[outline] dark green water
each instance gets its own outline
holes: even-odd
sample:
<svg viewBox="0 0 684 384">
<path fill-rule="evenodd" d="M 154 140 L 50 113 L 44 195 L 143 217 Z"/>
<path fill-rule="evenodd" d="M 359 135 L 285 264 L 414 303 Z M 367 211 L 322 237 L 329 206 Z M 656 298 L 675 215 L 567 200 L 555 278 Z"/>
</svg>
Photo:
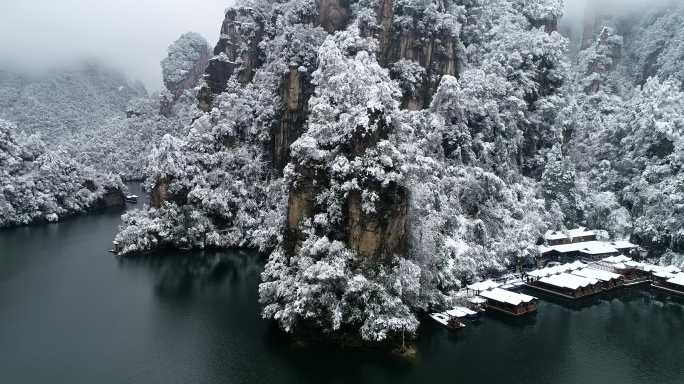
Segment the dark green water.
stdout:
<svg viewBox="0 0 684 384">
<path fill-rule="evenodd" d="M 519 322 L 492 316 L 456 335 L 426 322 L 421 330 L 417 361 L 409 363 L 386 355 L 352 350 L 296 347 L 259 317 L 257 286 L 263 261 L 252 253 L 234 252 L 208 254 L 174 255 L 140 261 L 119 261 L 107 252 L 120 215 L 115 212 L 71 220 L 55 225 L 22 228 L 0 232 L 0 383 L 389 383 L 576 383 L 585 384 L 636 383 L 653 384 L 684 383 L 684 306 L 674 298 L 644 289 L 629 289 L 573 307 L 543 301 L 536 316 Z"/>
</svg>

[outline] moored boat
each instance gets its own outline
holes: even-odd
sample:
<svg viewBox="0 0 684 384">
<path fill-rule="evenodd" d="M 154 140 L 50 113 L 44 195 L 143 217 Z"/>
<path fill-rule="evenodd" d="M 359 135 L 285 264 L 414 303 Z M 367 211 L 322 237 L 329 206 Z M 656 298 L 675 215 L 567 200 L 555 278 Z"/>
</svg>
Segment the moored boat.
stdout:
<svg viewBox="0 0 684 384">
<path fill-rule="evenodd" d="M 449 329 L 454 330 L 465 328 L 465 325 L 456 318 L 450 316 L 445 313 L 432 313 L 428 315 L 438 323 L 443 326 Z"/>
</svg>

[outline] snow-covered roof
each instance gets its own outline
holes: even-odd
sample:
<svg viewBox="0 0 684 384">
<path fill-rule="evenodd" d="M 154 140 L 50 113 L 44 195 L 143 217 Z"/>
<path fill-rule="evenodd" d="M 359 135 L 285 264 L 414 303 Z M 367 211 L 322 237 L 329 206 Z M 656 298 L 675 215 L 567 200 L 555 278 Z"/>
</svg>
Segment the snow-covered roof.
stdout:
<svg viewBox="0 0 684 384">
<path fill-rule="evenodd" d="M 567 234 L 561 231 L 547 231 L 543 237 L 547 240 L 558 240 L 567 238 L 568 236 Z"/>
<path fill-rule="evenodd" d="M 470 303 L 479 305 L 480 304 L 485 304 L 487 300 L 481 297 L 477 296 L 476 297 L 470 298 L 469 301 Z"/>
<path fill-rule="evenodd" d="M 623 263 L 626 267 L 640 269 L 644 264 L 642 263 L 631 260 Z"/>
<path fill-rule="evenodd" d="M 580 237 L 594 236 L 597 234 L 592 230 L 588 230 L 584 227 L 580 227 L 578 228 L 572 229 L 565 232 L 563 231 L 547 231 L 544 236 L 547 241 L 550 240 L 570 239 Z"/>
<path fill-rule="evenodd" d="M 618 263 L 616 264 L 612 264 L 613 268 L 619 270 L 624 270 L 628 268 L 626 264 L 624 263 Z"/>
<path fill-rule="evenodd" d="M 468 316 L 477 315 L 477 312 L 471 310 L 465 307 L 457 306 L 445 312 L 448 316 L 460 318 Z"/>
<path fill-rule="evenodd" d="M 580 244 L 585 244 L 585 247 L 581 248 L 579 251 L 586 254 L 593 255 L 599 255 L 613 253 L 617 253 L 620 251 L 609 243 L 598 241 L 591 241 L 593 242 L 579 243 Z"/>
<path fill-rule="evenodd" d="M 668 283 L 679 285 L 683 287 L 684 287 L 684 273 L 679 273 L 675 275 L 675 276 L 668 280 Z"/>
<path fill-rule="evenodd" d="M 544 268 L 537 270 L 532 271 L 527 273 L 527 275 L 539 278 L 571 271 L 578 269 L 585 268 L 587 265 L 579 261 L 574 261 L 576 262 L 550 267 Z"/>
<path fill-rule="evenodd" d="M 578 260 L 577 260 L 569 264 L 568 265 L 568 270 L 571 270 L 585 268 L 588 266 L 586 264 Z"/>
<path fill-rule="evenodd" d="M 611 242 L 611 244 L 615 247 L 619 249 L 631 249 L 638 248 L 638 245 L 637 245 L 625 240 L 616 240 Z"/>
<path fill-rule="evenodd" d="M 653 275 L 657 277 L 668 279 L 674 278 L 679 274 L 682 272 L 679 268 L 672 266 L 656 266 L 653 270 Z"/>
<path fill-rule="evenodd" d="M 522 303 L 527 303 L 537 299 L 536 297 L 504 290 L 499 288 L 494 289 L 481 293 L 481 296 L 491 300 L 503 303 L 511 304 L 516 306 Z"/>
<path fill-rule="evenodd" d="M 480 291 L 484 291 L 499 287 L 501 284 L 491 280 L 487 280 L 476 283 L 467 286 L 468 289 L 480 292 Z"/>
<path fill-rule="evenodd" d="M 626 256 L 622 255 L 617 255 L 619 256 L 613 256 L 602 259 L 604 262 L 612 264 L 624 263 L 632 261 L 632 259 Z"/>
<path fill-rule="evenodd" d="M 579 252 L 595 255 L 596 254 L 619 253 L 618 249 L 609 243 L 602 241 L 589 241 L 585 242 L 562 244 L 541 248 L 540 246 L 540 252 L 545 253 L 554 250 L 560 253 Z"/>
<path fill-rule="evenodd" d="M 599 280 L 592 278 L 588 278 L 565 273 L 557 275 L 554 275 L 542 278 L 540 281 L 547 284 L 562 288 L 566 288 L 570 289 L 575 290 L 582 287 L 586 287 L 597 284 Z"/>
<path fill-rule="evenodd" d="M 459 310 L 467 315 L 471 316 L 473 315 L 477 315 L 477 312 L 474 311 L 466 307 L 458 306 L 457 306 L 453 309 Z"/>
<path fill-rule="evenodd" d="M 646 263 L 642 263 L 637 267 L 641 270 L 647 272 L 656 272 L 660 270 L 661 268 L 662 267 L 655 265 Z"/>
<path fill-rule="evenodd" d="M 589 268 L 585 268 L 579 270 L 573 271 L 572 274 L 577 276 L 596 279 L 596 280 L 608 282 L 609 281 L 620 279 L 622 277 L 619 275 L 611 272 Z"/>
</svg>

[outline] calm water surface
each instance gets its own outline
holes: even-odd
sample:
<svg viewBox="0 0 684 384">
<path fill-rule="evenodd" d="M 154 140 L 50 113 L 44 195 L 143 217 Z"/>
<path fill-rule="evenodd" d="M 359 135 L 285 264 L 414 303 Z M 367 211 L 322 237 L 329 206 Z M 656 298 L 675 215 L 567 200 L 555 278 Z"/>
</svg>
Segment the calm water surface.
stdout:
<svg viewBox="0 0 684 384">
<path fill-rule="evenodd" d="M 490 316 L 455 335 L 424 321 L 415 363 L 379 354 L 339 349 L 298 347 L 274 330 L 271 324 L 260 319 L 256 290 L 264 260 L 249 252 L 197 253 L 181 255 L 171 252 L 160 257 L 137 260 L 119 260 L 106 252 L 119 222 L 119 211 L 44 226 L 28 227 L 0 232 L 0 383 L 441 383 L 603 383 L 684 384 L 684 307 L 681 300 L 644 289 L 628 289 L 575 306 L 543 301 L 535 317 L 520 321 Z"/>
</svg>

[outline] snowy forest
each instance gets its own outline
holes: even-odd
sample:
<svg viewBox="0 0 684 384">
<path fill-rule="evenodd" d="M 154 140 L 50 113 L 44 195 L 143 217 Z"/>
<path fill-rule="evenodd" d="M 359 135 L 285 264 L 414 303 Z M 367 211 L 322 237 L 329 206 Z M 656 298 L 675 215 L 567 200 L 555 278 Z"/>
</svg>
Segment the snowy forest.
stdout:
<svg viewBox="0 0 684 384">
<path fill-rule="evenodd" d="M 684 3 L 674 0 L 622 13 L 589 1 L 579 24 L 563 22 L 563 0 L 240 0 L 225 12 L 220 38 L 212 52 L 203 37 L 189 32 L 172 44 L 161 66 L 165 86 L 154 95 L 119 74 L 97 66 L 36 80 L 0 71 L 0 118 L 10 121 L 0 123 L 0 226 L 55 220 L 64 215 L 85 212 L 112 189 L 124 190 L 122 180 L 144 179 L 152 206 L 124 214 L 116 239 L 123 255 L 140 255 L 161 248 L 255 248 L 268 257 L 258 290 L 264 317 L 275 321 L 285 332 L 323 334 L 332 339 L 351 337 L 370 343 L 389 343 L 416 335 L 419 313 L 452 305 L 455 292 L 469 282 L 510 270 L 537 257 L 539 240 L 545 231 L 587 226 L 639 244 L 663 264 L 684 266 L 684 90 Z"/>
<path fill-rule="evenodd" d="M 123 206 L 126 188 L 122 181 L 144 180 L 147 157 L 153 148 L 166 134 L 183 135 L 187 133 L 187 127 L 198 112 L 195 88 L 209 59 L 210 48 L 203 36 L 187 32 L 169 46 L 168 55 L 161 63 L 164 85 L 161 91 L 149 95 L 141 83 L 131 81 L 119 72 L 94 62 L 85 63 L 74 68 L 54 69 L 40 76 L 20 74 L 0 69 L 0 164 L 2 168 L 0 191 L 0 227 L 30 224 L 36 222 L 56 222 L 62 217 L 88 212 L 105 207 Z"/>
</svg>

